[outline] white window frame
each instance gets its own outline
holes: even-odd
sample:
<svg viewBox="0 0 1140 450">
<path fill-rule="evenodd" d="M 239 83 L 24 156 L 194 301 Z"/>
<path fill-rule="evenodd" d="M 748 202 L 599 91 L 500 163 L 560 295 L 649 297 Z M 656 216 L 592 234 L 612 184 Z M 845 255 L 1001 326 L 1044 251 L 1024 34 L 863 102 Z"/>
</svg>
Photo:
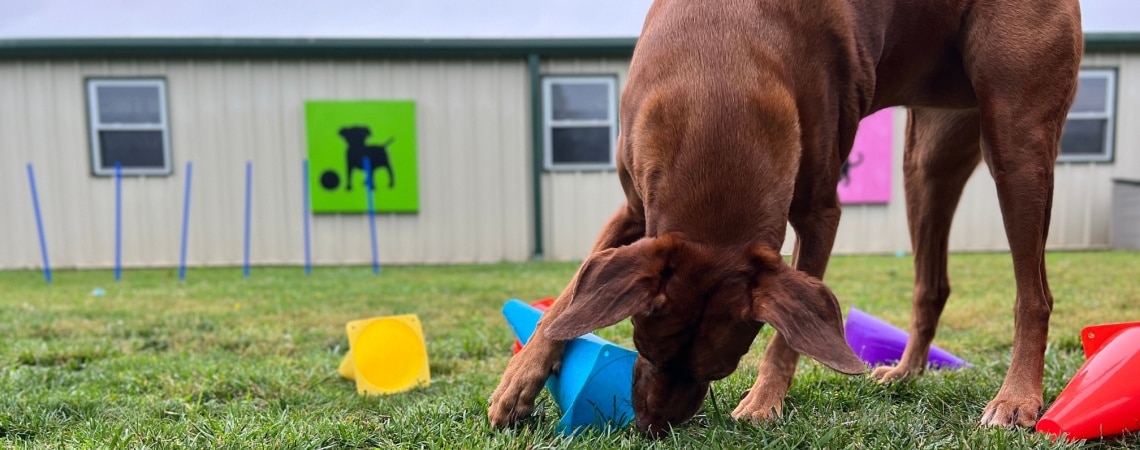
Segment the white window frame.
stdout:
<svg viewBox="0 0 1140 450">
<path fill-rule="evenodd" d="M 556 76 L 543 76 L 542 83 L 544 168 L 548 171 L 566 171 L 611 170 L 616 168 L 616 151 L 618 129 L 617 112 L 617 77 L 602 75 L 598 76 L 588 75 L 558 75 Z M 607 125 L 610 129 L 610 142 L 609 161 L 604 163 L 555 163 L 553 156 L 552 128 L 588 127 L 598 127 Z M 554 84 L 596 84 L 603 83 L 607 86 L 607 106 L 608 120 L 553 120 L 553 109 L 552 88 Z"/>
<path fill-rule="evenodd" d="M 1105 141 L 1103 145 L 1103 152 L 1099 154 L 1071 154 L 1059 153 L 1058 162 L 1112 162 L 1114 158 L 1116 99 L 1116 70 L 1109 68 L 1081 68 L 1078 77 L 1097 77 L 1106 79 L 1106 110 L 1102 112 L 1069 112 L 1066 119 L 1066 123 L 1070 120 L 1091 119 L 1106 120 Z"/>
<path fill-rule="evenodd" d="M 152 78 L 87 78 L 86 83 L 90 147 L 92 154 L 92 172 L 98 176 L 114 176 L 115 168 L 104 168 L 102 163 L 99 132 L 108 130 L 121 131 L 162 131 L 162 138 L 164 166 L 143 168 L 135 167 L 121 167 L 122 175 L 171 175 L 173 166 L 171 158 L 170 131 L 167 109 L 166 79 L 157 77 Z M 160 123 L 144 124 L 100 123 L 97 89 L 105 86 L 135 86 L 158 87 Z"/>
</svg>

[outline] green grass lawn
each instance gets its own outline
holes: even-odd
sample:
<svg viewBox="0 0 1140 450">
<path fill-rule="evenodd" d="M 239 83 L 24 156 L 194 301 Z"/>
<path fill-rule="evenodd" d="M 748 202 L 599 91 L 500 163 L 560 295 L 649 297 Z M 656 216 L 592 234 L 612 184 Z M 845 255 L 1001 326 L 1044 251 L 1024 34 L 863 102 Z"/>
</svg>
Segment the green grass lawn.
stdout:
<svg viewBox="0 0 1140 450">
<path fill-rule="evenodd" d="M 609 433 L 591 432 L 569 439 L 554 432 L 559 410 L 547 394 L 540 396 L 535 417 L 514 430 L 489 430 L 485 414 L 488 398 L 508 360 L 513 336 L 498 310 L 509 297 L 531 300 L 556 295 L 570 279 L 577 265 L 561 263 L 388 267 L 377 277 L 367 267 L 317 268 L 309 278 L 298 268 L 260 268 L 246 281 L 237 268 L 191 270 L 187 283 L 178 282 L 175 270 L 131 270 L 116 284 L 110 271 L 60 271 L 50 286 L 34 271 L 0 272 L 0 447 L 168 448 L 173 447 L 238 448 L 539 448 L 554 447 L 597 448 L 1136 448 L 1140 437 L 1076 444 L 1056 443 L 1031 431 L 977 428 L 982 408 L 999 387 L 1009 361 L 1014 295 L 1010 257 L 1006 254 L 956 254 L 950 260 L 953 293 L 935 343 L 973 363 L 973 369 L 929 374 L 919 381 L 881 387 L 866 378 L 840 376 L 805 358 L 789 395 L 785 415 L 775 423 L 757 427 L 733 421 L 729 415 L 742 391 L 751 385 L 770 330 L 766 327 L 736 373 L 717 383 L 699 416 L 662 440 L 651 441 L 628 428 Z M 1140 319 L 1140 253 L 1050 253 L 1048 265 L 1056 301 L 1047 356 L 1045 397 L 1051 403 L 1083 361 L 1078 332 L 1084 325 Z M 347 347 L 344 323 L 364 317 L 415 312 L 424 325 L 432 373 L 431 387 L 387 397 L 362 397 L 335 370 Z M 852 305 L 901 326 L 908 322 L 912 274 L 909 256 L 834 257 L 827 279 L 845 309 Z M 632 348 L 628 321 L 598 332 L 604 337 Z M 105 296 L 92 296 L 96 287 L 105 289 Z"/>
</svg>

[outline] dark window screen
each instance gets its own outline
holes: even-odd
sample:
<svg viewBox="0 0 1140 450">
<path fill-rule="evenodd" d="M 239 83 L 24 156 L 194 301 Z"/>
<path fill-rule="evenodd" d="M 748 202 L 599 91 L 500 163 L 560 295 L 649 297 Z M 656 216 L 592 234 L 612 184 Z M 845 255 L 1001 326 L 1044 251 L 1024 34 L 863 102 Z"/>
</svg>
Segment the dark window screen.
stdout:
<svg viewBox="0 0 1140 450">
<path fill-rule="evenodd" d="M 131 131 L 109 130 L 99 131 L 100 156 L 103 169 L 114 169 L 116 163 L 121 163 L 123 168 L 162 168 L 166 167 L 163 146 L 163 132 L 156 130 Z"/>
<path fill-rule="evenodd" d="M 600 127 L 555 127 L 551 129 L 552 145 L 552 159 L 554 163 L 573 164 L 610 164 L 610 140 L 611 130 L 607 125 Z"/>
</svg>

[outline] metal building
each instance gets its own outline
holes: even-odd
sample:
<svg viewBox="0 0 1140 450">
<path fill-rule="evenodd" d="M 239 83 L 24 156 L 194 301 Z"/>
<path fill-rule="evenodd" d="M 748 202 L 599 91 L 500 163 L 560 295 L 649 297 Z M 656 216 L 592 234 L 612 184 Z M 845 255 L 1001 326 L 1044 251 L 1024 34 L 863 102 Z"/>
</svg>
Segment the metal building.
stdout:
<svg viewBox="0 0 1140 450">
<path fill-rule="evenodd" d="M 596 33 L 575 33 L 573 23 L 553 28 L 530 18 L 531 31 L 504 36 L 460 30 L 440 38 L 308 33 L 255 37 L 239 33 L 214 36 L 192 30 L 159 37 L 119 36 L 112 24 L 79 37 L 64 31 L 44 36 L 0 24 L 0 212 L 0 269 L 38 267 L 41 257 L 27 174 L 28 163 L 34 167 L 51 264 L 64 267 L 106 267 L 114 263 L 115 178 L 107 156 L 141 147 L 155 150 L 125 170 L 122 182 L 122 260 L 125 266 L 173 266 L 179 261 L 186 162 L 194 162 L 187 256 L 191 265 L 234 265 L 243 262 L 245 164 L 253 163 L 250 253 L 254 264 L 300 264 L 303 259 L 303 162 L 307 151 L 305 102 L 320 100 L 414 100 L 419 206 L 415 213 L 379 213 L 376 218 L 380 259 L 384 264 L 519 261 L 536 257 L 568 261 L 584 257 L 600 227 L 623 200 L 611 159 L 617 103 L 647 1 L 631 2 L 635 17 Z M 1049 248 L 1106 248 L 1110 241 L 1112 179 L 1140 177 L 1140 131 L 1126 125 L 1140 121 L 1140 28 L 1130 33 L 1097 32 L 1089 30 L 1079 106 L 1069 118 L 1073 133 L 1058 168 Z M 836 253 L 889 253 L 910 248 L 901 183 L 901 154 L 905 113 L 896 110 L 892 120 L 889 202 L 845 205 Z M 1007 249 L 992 180 L 982 165 L 967 187 L 951 235 L 952 250 Z M 360 213 L 311 214 L 312 260 L 317 264 L 361 264 L 371 259 L 368 216 Z M 118 122 L 103 118 L 99 91 L 156 103 L 153 119 L 127 114 Z M 581 2 L 552 2 L 534 4 L 542 17 L 557 17 Z"/>
</svg>

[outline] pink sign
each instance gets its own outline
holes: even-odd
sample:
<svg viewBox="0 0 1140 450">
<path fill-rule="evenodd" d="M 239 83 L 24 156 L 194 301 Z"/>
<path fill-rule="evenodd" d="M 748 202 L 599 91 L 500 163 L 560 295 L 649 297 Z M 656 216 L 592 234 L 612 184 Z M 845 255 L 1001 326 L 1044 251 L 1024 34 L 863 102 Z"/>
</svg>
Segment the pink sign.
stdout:
<svg viewBox="0 0 1140 450">
<path fill-rule="evenodd" d="M 841 204 L 889 203 L 891 193 L 891 174 L 893 134 L 893 107 L 879 111 L 863 119 L 860 123 L 851 153 L 843 168 L 838 186 L 838 192 Z"/>
</svg>

